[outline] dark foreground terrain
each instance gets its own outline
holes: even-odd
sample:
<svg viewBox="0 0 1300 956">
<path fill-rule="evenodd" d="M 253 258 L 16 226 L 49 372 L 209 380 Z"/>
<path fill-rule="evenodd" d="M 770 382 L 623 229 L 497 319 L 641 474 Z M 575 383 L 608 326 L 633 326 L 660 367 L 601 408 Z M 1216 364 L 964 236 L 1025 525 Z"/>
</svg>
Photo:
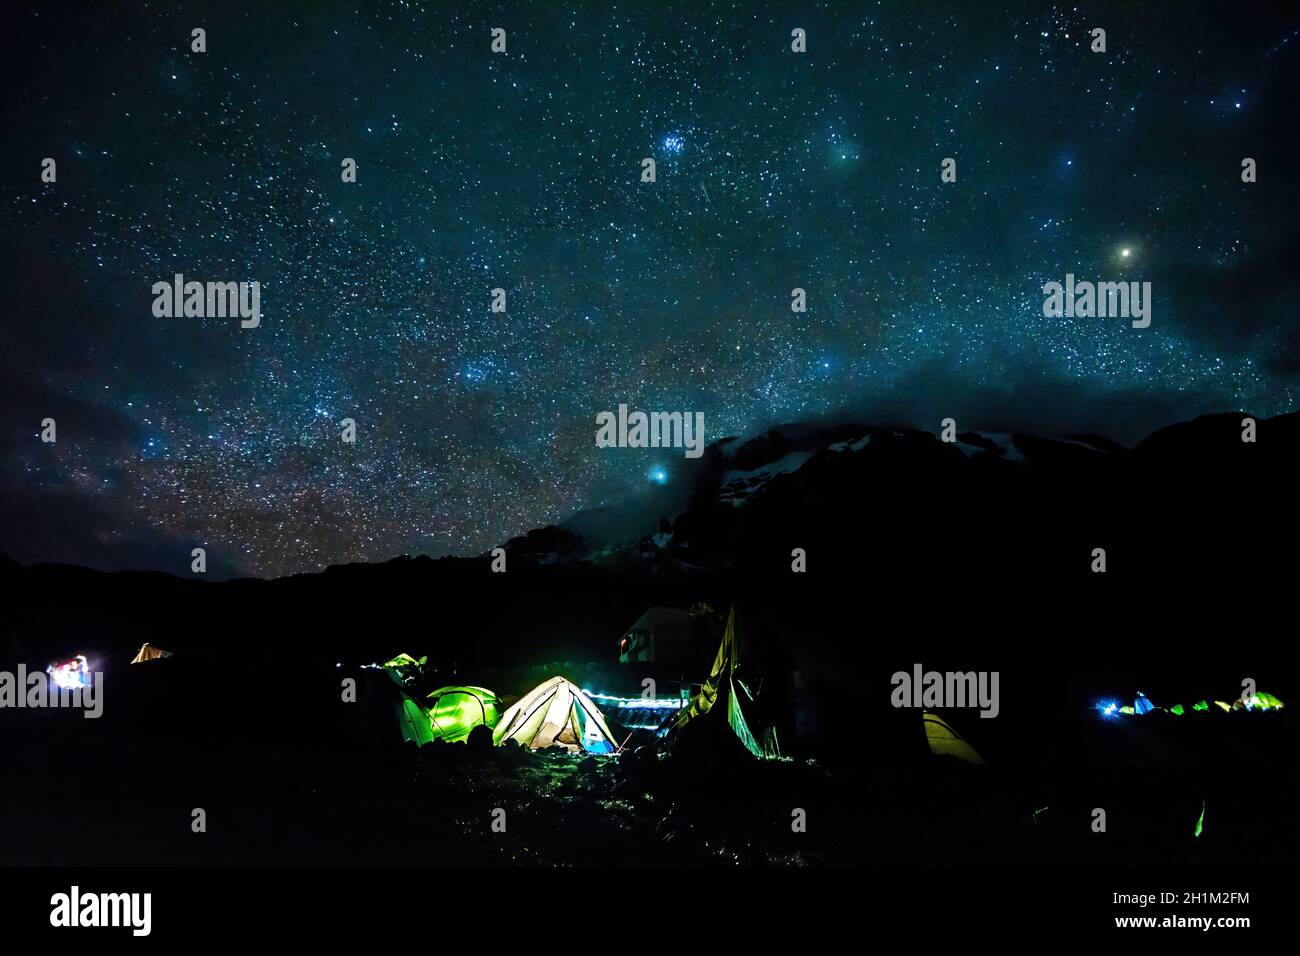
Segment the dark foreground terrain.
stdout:
<svg viewBox="0 0 1300 956">
<path fill-rule="evenodd" d="M 488 559 L 402 560 L 271 581 L 211 582 L 156 573 L 104 574 L 76 567 L 0 565 L 6 604 L 0 670 L 82 654 L 106 674 L 104 717 L 91 721 L 69 712 L 4 711 L 0 730 L 7 785 L 0 790 L 0 862 L 15 864 L 327 863 L 1160 864 L 1294 865 L 1300 845 L 1300 745 L 1294 652 L 1296 416 L 1261 423 L 1258 445 L 1242 444 L 1237 415 L 1168 428 L 1130 451 L 1099 440 L 967 435 L 958 449 L 906 430 L 785 430 L 705 456 L 689 499 L 662 514 L 587 515 L 508 543 L 509 571 L 493 575 Z M 401 744 L 391 705 L 364 666 L 403 651 L 427 656 L 434 682 L 480 684 L 514 697 L 556 672 L 593 689 L 634 694 L 644 676 L 699 683 L 712 656 L 669 668 L 617 663 L 617 639 L 648 606 L 689 607 L 739 611 L 786 760 L 757 761 L 723 727 L 664 749 L 637 735 L 617 758 Z M 940 712 L 984 757 L 983 768 L 929 754 L 917 711 L 890 706 L 892 673 L 924 669 L 999 672 L 1001 704 L 994 720 L 967 709 Z M 1277 712 L 1102 718 L 1095 703 L 1145 692 L 1158 706 L 1237 697 L 1247 677 L 1291 706 Z M 127 665 L 144 640 L 175 653 L 169 660 Z M 341 680 L 357 677 L 361 699 L 343 703 Z M 1091 548 L 1107 548 L 1107 572 L 1091 571 Z M 790 571 L 792 548 L 807 549 L 807 572 Z M 190 832 L 193 809 L 206 810 L 207 833 Z M 1095 809 L 1106 811 L 1106 833 L 1091 829 Z M 797 810 L 806 811 L 807 832 L 791 831 Z M 505 833 L 492 830 L 495 810 L 505 810 Z"/>
<path fill-rule="evenodd" d="M 124 735 L 107 720 L 91 729 L 68 721 L 27 734 L 39 746 L 10 760 L 14 783 L 3 804 L 5 864 L 453 863 L 614 864 L 1235 863 L 1247 852 L 1261 866 L 1295 861 L 1297 777 L 1277 756 L 1296 747 L 1294 722 L 1284 715 L 1210 716 L 1165 737 L 1170 727 L 1101 726 L 1092 718 L 1049 724 L 1031 738 L 1037 754 L 1002 752 L 982 769 L 921 755 L 906 761 L 870 733 L 850 760 L 833 767 L 803 758 L 763 762 L 731 747 L 718 754 L 656 756 L 645 750 L 605 758 L 507 748 L 475 753 L 464 745 L 426 746 L 330 739 L 330 722 L 297 711 L 235 732 L 198 726 L 206 717 L 187 711 Z M 1095 835 L 1088 827 L 1095 806 L 1108 811 L 1108 833 Z M 197 806 L 207 811 L 208 833 L 190 833 L 190 813 Z M 796 807 L 807 811 L 807 833 L 790 831 Z M 505 809 L 505 833 L 491 829 L 496 808 Z M 1205 832 L 1193 835 L 1204 800 Z"/>
</svg>

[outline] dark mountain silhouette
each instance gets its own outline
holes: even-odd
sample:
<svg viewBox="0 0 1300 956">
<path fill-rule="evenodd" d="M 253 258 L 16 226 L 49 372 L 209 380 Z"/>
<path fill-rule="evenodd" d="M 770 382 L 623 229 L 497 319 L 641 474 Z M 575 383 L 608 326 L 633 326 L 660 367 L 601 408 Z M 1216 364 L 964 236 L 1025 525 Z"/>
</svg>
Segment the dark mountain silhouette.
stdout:
<svg viewBox="0 0 1300 956">
<path fill-rule="evenodd" d="M 796 636 L 803 648 L 869 620 L 873 631 L 910 626 L 935 610 L 1015 632 L 1043 627 L 1083 632 L 1141 618 L 1194 625 L 1186 641 L 1209 640 L 1207 628 L 1236 629 L 1241 609 L 1279 600 L 1295 574 L 1296 513 L 1294 491 L 1300 445 L 1300 414 L 1261 420 L 1254 444 L 1241 442 L 1241 413 L 1206 417 L 1160 430 L 1130 450 L 1094 435 L 1054 437 L 963 431 L 953 444 L 914 429 L 855 426 L 783 426 L 746 441 L 726 439 L 711 446 L 688 478 L 692 483 L 684 508 L 652 517 L 637 503 L 618 524 L 641 527 L 622 542 L 596 547 L 580 532 L 582 518 L 507 541 L 507 573 L 491 573 L 491 558 L 400 558 L 381 564 L 350 565 L 271 581 L 240 579 L 218 583 L 151 572 L 101 573 L 71 566 L 0 564 L 0 579 L 13 599 L 5 637 L 64 649 L 70 639 L 132 652 L 146 639 L 170 649 L 214 643 L 223 648 L 309 647 L 324 657 L 359 647 L 370 657 L 442 644 L 458 662 L 493 661 L 522 652 L 532 661 L 608 657 L 622 631 L 649 605 L 685 607 L 700 599 L 721 610 L 737 600 L 754 606 L 752 629 Z M 806 552 L 807 573 L 790 570 L 796 547 Z M 1106 551 L 1106 573 L 1092 571 L 1097 547 Z M 961 641 L 940 627 L 931 642 Z"/>
<path fill-rule="evenodd" d="M 1259 421 L 1255 443 L 1242 441 L 1244 414 L 1223 414 L 1163 428 L 1129 450 L 1099 435 L 1044 436 L 962 431 L 952 444 L 915 429 L 846 425 L 822 429 L 799 425 L 778 427 L 748 441 L 725 440 L 711 446 L 694 474 L 690 503 L 619 546 L 585 550 L 578 520 L 507 543 L 507 550 L 532 560 L 580 560 L 617 566 L 644 565 L 662 570 L 731 569 L 766 575 L 788 570 L 793 547 L 805 548 L 811 572 L 855 571 L 885 578 L 941 572 L 965 579 L 1051 581 L 1091 574 L 1093 548 L 1105 548 L 1108 574 L 1131 578 L 1212 577 L 1249 580 L 1291 572 L 1289 562 L 1277 563 L 1276 546 L 1292 539 L 1296 511 L 1288 504 L 1300 454 L 1300 414 Z"/>
</svg>

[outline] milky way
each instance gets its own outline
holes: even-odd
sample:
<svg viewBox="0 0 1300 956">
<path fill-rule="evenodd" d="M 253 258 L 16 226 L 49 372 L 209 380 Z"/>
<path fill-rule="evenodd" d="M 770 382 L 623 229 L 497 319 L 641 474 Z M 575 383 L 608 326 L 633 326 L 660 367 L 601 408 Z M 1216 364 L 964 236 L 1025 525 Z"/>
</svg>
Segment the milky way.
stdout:
<svg viewBox="0 0 1300 956">
<path fill-rule="evenodd" d="M 950 413 L 964 426 L 1100 430 L 1129 441 L 1160 424 L 1202 412 L 1241 409 L 1264 415 L 1294 410 L 1300 355 L 1296 311 L 1294 122 L 1300 19 L 1240 7 L 869 4 L 489 4 L 372 3 L 122 9 L 16 9 L 6 42 L 4 492 L 1 550 L 19 558 L 188 571 L 190 547 L 206 546 L 214 573 L 276 575 L 408 553 L 480 553 L 507 537 L 672 480 L 681 452 L 596 448 L 595 415 L 618 406 L 704 412 L 708 441 L 786 421 L 844 417 L 934 428 Z M 1153 325 L 1139 331 L 1123 319 L 1044 318 L 1042 285 L 1065 277 L 1152 282 Z M 150 285 L 180 272 L 193 279 L 261 282 L 261 326 L 220 318 L 155 318 Z M 1241 182 L 1242 157 L 1258 160 L 1259 182 Z M 1091 28 L 1107 28 L 1107 52 L 1091 52 Z M 57 159 L 57 182 L 41 183 L 42 158 Z M 58 421 L 57 443 L 39 440 L 45 417 Z M 792 29 L 807 30 L 807 53 L 791 52 Z M 192 28 L 206 29 L 207 52 L 191 52 Z M 791 312 L 792 289 L 807 290 L 807 312 Z M 957 181 L 941 183 L 940 163 L 955 157 Z M 507 52 L 491 52 L 492 28 L 506 30 Z M 339 440 L 345 417 L 357 422 L 356 443 Z M 642 159 L 656 159 L 656 182 L 642 182 Z M 506 312 L 490 310 L 493 288 L 506 290 Z M 357 160 L 355 184 L 339 175 L 344 158 Z"/>
</svg>

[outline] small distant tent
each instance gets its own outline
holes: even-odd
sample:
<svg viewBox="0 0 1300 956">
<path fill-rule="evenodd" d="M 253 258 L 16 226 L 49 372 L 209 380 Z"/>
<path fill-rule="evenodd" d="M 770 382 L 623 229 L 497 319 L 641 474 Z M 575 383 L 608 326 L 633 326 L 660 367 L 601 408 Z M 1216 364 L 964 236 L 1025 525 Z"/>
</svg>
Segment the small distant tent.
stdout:
<svg viewBox="0 0 1300 956">
<path fill-rule="evenodd" d="M 751 730 L 744 709 L 753 706 L 754 696 L 736 673 L 745 655 L 745 642 L 733 606 L 729 614 L 723 637 L 709 675 L 698 693 L 681 713 L 672 729 L 674 734 L 685 729 L 694 721 L 699 720 L 712 712 L 716 704 L 721 703 L 729 725 L 741 742 L 756 756 L 779 756 L 779 748 L 774 728 L 769 728 L 759 739 Z"/>
<path fill-rule="evenodd" d="M 555 676 L 527 693 L 501 716 L 493 735 L 494 743 L 500 745 L 509 740 L 515 740 L 534 750 L 557 746 L 573 752 L 609 753 L 618 748 L 601 712 L 586 693 L 563 677 Z"/>
<path fill-rule="evenodd" d="M 403 652 L 381 665 L 393 682 L 405 689 L 417 683 L 429 659 L 425 655 L 418 660 Z"/>
<path fill-rule="evenodd" d="M 1139 715 L 1148 713 L 1155 708 L 1152 702 L 1147 698 L 1145 694 L 1139 691 L 1133 704 L 1134 713 Z"/>
<path fill-rule="evenodd" d="M 418 660 L 406 653 L 402 652 L 380 666 L 391 669 L 400 669 L 406 667 L 422 667 L 427 661 L 427 656 L 421 658 Z"/>
<path fill-rule="evenodd" d="M 173 656 L 171 652 L 153 646 L 146 641 L 141 647 L 137 654 L 130 663 L 135 664 L 167 658 Z"/>
<path fill-rule="evenodd" d="M 974 765 L 983 765 L 983 760 L 971 745 L 938 716 L 929 712 L 923 711 L 922 718 L 928 744 L 932 753 L 938 756 L 950 756 Z"/>
<path fill-rule="evenodd" d="M 495 727 L 500 718 L 499 699 L 492 691 L 477 686 L 448 686 L 434 691 L 426 697 L 427 718 L 431 727 L 432 739 L 453 743 L 465 740 L 473 728 L 481 724 L 491 728 Z"/>
</svg>

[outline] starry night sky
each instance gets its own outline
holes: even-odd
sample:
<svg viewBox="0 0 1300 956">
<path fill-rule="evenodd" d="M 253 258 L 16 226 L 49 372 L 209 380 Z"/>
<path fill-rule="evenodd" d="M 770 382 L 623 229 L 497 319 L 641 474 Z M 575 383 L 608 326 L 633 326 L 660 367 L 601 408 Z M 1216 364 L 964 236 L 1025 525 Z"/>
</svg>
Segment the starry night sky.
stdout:
<svg viewBox="0 0 1300 956">
<path fill-rule="evenodd" d="M 705 412 L 707 441 L 785 421 L 836 420 L 1012 429 L 1100 431 L 1125 442 L 1199 412 L 1247 409 L 1262 416 L 1295 410 L 1299 375 L 1296 94 L 1300 77 L 1300 14 L 1250 4 L 760 3 L 377 3 L 39 4 L 8 13 L 4 86 L 3 375 L 0 550 L 17 558 L 188 572 L 190 547 L 207 547 L 210 573 L 271 576 L 408 553 L 477 554 L 513 535 L 642 492 L 680 466 L 681 452 L 596 449 L 595 414 L 618 407 Z M 1138 331 L 1121 319 L 1044 319 L 1041 286 L 1065 277 L 1152 281 L 1153 325 Z M 244 331 L 236 319 L 154 318 L 150 285 L 180 272 L 190 280 L 261 281 L 262 326 Z M 1106 27 L 1108 53 L 1089 52 L 1091 27 Z M 1244 156 L 1259 161 L 1259 183 L 1240 182 Z M 792 28 L 807 29 L 808 54 L 790 53 Z M 191 28 L 206 28 L 208 53 L 190 53 Z M 508 313 L 490 312 L 490 289 L 507 289 Z M 57 184 L 39 182 L 43 157 L 58 160 Z M 493 26 L 507 30 L 508 53 L 489 52 Z M 940 183 L 942 158 L 957 158 L 958 182 Z M 40 420 L 58 420 L 57 444 L 40 442 Z M 808 312 L 790 312 L 792 288 L 808 289 Z M 640 182 L 641 158 L 657 159 L 657 183 Z M 341 182 L 342 158 L 358 160 L 358 182 Z M 338 440 L 346 417 L 359 426 L 354 446 Z"/>
</svg>

